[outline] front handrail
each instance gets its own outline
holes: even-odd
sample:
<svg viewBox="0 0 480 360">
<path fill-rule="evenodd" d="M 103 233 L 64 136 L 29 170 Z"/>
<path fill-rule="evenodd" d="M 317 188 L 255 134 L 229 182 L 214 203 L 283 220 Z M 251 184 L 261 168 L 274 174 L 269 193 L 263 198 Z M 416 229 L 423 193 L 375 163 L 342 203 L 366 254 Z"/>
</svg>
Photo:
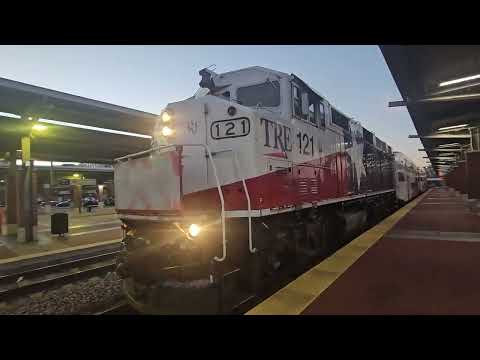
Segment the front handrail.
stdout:
<svg viewBox="0 0 480 360">
<path fill-rule="evenodd" d="M 246 183 L 245 179 L 244 177 L 240 175 L 240 166 L 237 154 L 233 149 L 226 149 L 213 154 L 215 154 L 227 152 L 232 152 L 233 154 L 234 161 L 243 185 L 244 190 L 247 201 L 248 218 L 249 234 L 249 251 L 254 254 L 257 250 L 253 245 L 252 231 L 251 210 L 251 201 L 248 189 Z"/>
<path fill-rule="evenodd" d="M 226 242 L 225 219 L 225 206 L 223 194 L 217 172 L 216 166 L 212 156 L 212 154 L 208 146 L 204 144 L 169 144 L 171 145 L 157 146 L 152 148 L 144 151 L 128 155 L 115 159 L 113 160 L 116 162 L 123 160 L 127 160 L 135 157 L 151 153 L 157 150 L 164 150 L 168 148 L 181 146 L 202 147 L 206 150 L 211 161 L 214 174 L 221 203 L 221 207 L 222 237 L 222 255 L 220 258 L 216 256 L 213 258 L 218 262 L 223 262 L 226 258 Z"/>
<path fill-rule="evenodd" d="M 253 247 L 252 231 L 251 212 L 251 201 L 249 193 L 244 177 L 241 177 L 242 182 L 246 197 L 247 201 L 248 216 L 249 236 L 249 251 L 252 253 L 256 253 L 257 249 Z M 237 153 L 232 150 L 237 168 L 240 174 L 240 168 Z"/>
</svg>

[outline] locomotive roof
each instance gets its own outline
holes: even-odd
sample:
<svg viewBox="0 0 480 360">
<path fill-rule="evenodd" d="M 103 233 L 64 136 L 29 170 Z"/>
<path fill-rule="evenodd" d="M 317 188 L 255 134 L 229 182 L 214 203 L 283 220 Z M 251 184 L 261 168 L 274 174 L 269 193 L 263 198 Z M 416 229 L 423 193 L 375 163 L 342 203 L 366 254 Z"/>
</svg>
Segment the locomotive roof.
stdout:
<svg viewBox="0 0 480 360">
<path fill-rule="evenodd" d="M 264 67 L 260 66 L 253 66 L 231 71 L 218 74 L 216 76 L 220 78 L 226 75 L 242 72 L 249 71 L 257 71 L 269 74 L 274 74 L 282 78 L 291 77 L 297 82 L 301 85 L 307 88 L 312 92 L 323 100 L 327 101 L 331 107 L 337 112 L 345 117 L 351 121 L 355 121 L 361 124 L 361 122 L 353 119 L 353 117 L 349 116 L 341 111 L 335 106 L 332 105 L 322 94 L 306 83 L 306 82 L 296 75 L 292 73 L 290 75 L 284 72 L 279 71 Z M 388 147 L 388 143 L 381 140 L 377 137 L 377 139 L 381 141 Z M 376 134 L 365 127 L 363 128 L 374 134 Z"/>
<path fill-rule="evenodd" d="M 250 66 L 252 67 L 248 67 L 235 70 L 222 73 L 218 74 L 218 76 L 233 74 L 234 73 L 247 71 L 252 70 L 256 70 L 262 72 L 269 73 L 273 73 L 281 77 L 286 77 L 290 76 L 286 73 L 271 69 L 259 66 Z"/>
<path fill-rule="evenodd" d="M 292 73 L 290 75 L 284 72 L 279 71 L 264 67 L 260 66 L 252 66 L 227 72 L 217 74 L 218 77 L 223 77 L 223 76 L 245 71 L 254 70 L 262 72 L 269 74 L 274 74 L 280 77 L 292 77 L 298 82 L 302 85 L 306 87 L 315 94 L 322 99 L 327 101 L 330 105 L 333 108 L 339 113 L 352 121 L 353 118 L 342 112 L 337 107 L 332 105 L 322 94 L 306 83 L 306 82 L 296 75 Z"/>
</svg>

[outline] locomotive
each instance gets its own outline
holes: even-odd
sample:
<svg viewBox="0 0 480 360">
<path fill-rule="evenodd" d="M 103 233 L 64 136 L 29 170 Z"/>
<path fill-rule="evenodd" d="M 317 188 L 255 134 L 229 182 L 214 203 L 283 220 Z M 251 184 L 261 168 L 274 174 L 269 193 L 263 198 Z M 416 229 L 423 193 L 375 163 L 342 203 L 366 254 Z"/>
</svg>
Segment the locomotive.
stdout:
<svg viewBox="0 0 480 360">
<path fill-rule="evenodd" d="M 114 177 L 116 196 L 116 209 L 124 230 L 124 250 L 117 260 L 117 274 L 122 278 L 125 295 L 131 304 L 140 312 L 156 314 L 209 314 L 227 312 L 245 299 L 253 297 L 291 263 L 301 264 L 326 255 L 353 236 L 360 233 L 393 210 L 399 204 L 395 188 L 400 181 L 395 175 L 395 156 L 390 147 L 358 122 L 347 116 L 296 75 L 255 66 L 220 74 L 208 69 L 201 70 L 200 88 L 195 95 L 185 100 L 168 104 L 156 121 L 151 149 L 114 160 Z M 414 191 L 406 194 L 413 198 Z"/>
</svg>

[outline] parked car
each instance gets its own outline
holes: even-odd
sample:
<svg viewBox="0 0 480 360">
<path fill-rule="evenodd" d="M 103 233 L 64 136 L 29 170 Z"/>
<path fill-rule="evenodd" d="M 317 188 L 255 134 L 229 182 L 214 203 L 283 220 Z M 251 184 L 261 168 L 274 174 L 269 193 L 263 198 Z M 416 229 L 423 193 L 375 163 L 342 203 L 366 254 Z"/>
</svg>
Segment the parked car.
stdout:
<svg viewBox="0 0 480 360">
<path fill-rule="evenodd" d="M 115 199 L 112 197 L 108 197 L 104 199 L 104 206 L 115 206 Z"/>
<path fill-rule="evenodd" d="M 43 206 L 47 205 L 47 202 L 43 200 L 39 199 L 38 201 L 37 199 L 37 206 L 39 206 L 43 207 Z"/>
<path fill-rule="evenodd" d="M 95 207 L 99 205 L 98 200 L 96 198 L 92 197 L 86 197 L 82 199 L 82 205 L 85 207 Z"/>
<path fill-rule="evenodd" d="M 69 207 L 71 206 L 71 202 L 73 201 L 70 200 L 67 200 L 63 201 L 57 202 L 55 206 L 58 207 Z"/>
</svg>

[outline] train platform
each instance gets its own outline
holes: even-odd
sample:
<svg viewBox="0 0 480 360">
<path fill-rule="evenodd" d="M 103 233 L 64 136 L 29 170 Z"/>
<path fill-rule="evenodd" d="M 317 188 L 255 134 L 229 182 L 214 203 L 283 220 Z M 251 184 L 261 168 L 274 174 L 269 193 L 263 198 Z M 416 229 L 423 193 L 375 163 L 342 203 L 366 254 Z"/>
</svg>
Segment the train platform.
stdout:
<svg viewBox="0 0 480 360">
<path fill-rule="evenodd" d="M 421 315 L 480 314 L 480 290 L 477 285 L 480 273 L 480 216 L 470 211 L 464 197 L 449 188 L 434 188 L 421 195 L 314 267 L 248 312 L 247 315 Z"/>
<path fill-rule="evenodd" d="M 97 246 L 107 245 L 111 243 L 120 242 L 122 237 L 121 223 L 115 214 L 109 211 L 95 213 L 77 214 L 69 215 L 69 233 L 62 237 L 50 234 L 50 215 L 44 214 L 38 214 L 37 241 L 30 242 L 26 243 L 18 242 L 16 236 L 0 236 L 0 267 L 20 261 L 33 259 L 37 257 L 51 256 L 81 249 L 86 249 Z"/>
</svg>

